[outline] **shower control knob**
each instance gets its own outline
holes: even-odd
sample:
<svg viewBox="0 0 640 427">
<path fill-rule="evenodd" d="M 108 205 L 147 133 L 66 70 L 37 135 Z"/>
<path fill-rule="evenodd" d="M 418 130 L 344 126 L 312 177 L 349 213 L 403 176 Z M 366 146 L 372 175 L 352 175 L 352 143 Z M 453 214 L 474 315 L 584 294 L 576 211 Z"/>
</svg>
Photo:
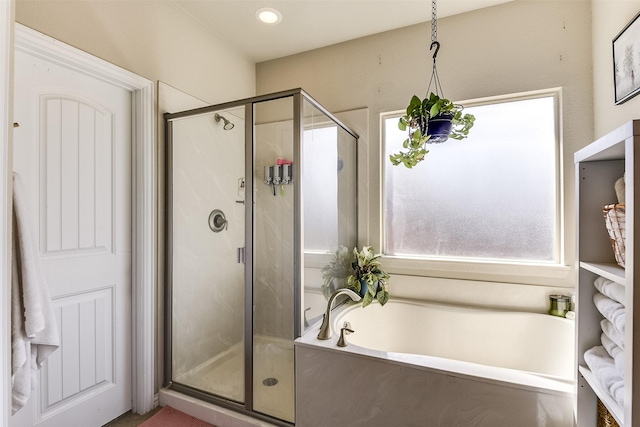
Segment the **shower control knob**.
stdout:
<svg viewBox="0 0 640 427">
<path fill-rule="evenodd" d="M 227 229 L 228 225 L 225 214 L 220 209 L 214 209 L 210 214 L 208 219 L 208 223 L 210 228 L 213 232 L 217 233 L 223 230 Z"/>
</svg>

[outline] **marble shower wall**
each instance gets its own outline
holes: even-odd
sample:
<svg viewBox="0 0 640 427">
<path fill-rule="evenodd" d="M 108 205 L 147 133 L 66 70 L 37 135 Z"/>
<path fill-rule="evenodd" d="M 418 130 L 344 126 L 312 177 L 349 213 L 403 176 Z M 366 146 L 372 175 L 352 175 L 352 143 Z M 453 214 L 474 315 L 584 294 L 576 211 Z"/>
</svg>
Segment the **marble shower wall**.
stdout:
<svg viewBox="0 0 640 427">
<path fill-rule="evenodd" d="M 293 185 L 278 186 L 274 187 L 264 183 L 264 166 L 275 166 L 278 158 L 293 160 L 293 120 L 280 121 L 255 125 L 255 220 L 254 243 L 254 333 L 288 339 L 293 339 L 294 331 L 294 297 L 293 293 L 294 279 L 294 195 Z M 271 101 L 266 105 L 257 107 L 256 121 L 260 121 L 262 108 L 273 106 L 277 109 L 287 110 L 292 113 L 292 103 L 288 97 L 283 100 Z M 294 181 L 298 176 L 297 165 L 294 165 Z"/>
<path fill-rule="evenodd" d="M 244 200 L 244 190 L 238 187 L 244 176 L 244 107 L 221 112 L 236 125 L 232 130 L 224 131 L 222 122 L 216 123 L 212 114 L 187 118 L 174 121 L 173 166 L 173 300 L 172 341 L 174 379 L 242 342 L 243 336 L 244 291 L 244 264 L 237 263 L 237 250 L 245 245 L 244 205 L 235 201 Z M 228 221 L 228 229 L 215 233 L 210 229 L 208 219 L 214 209 L 222 209 Z"/>
</svg>

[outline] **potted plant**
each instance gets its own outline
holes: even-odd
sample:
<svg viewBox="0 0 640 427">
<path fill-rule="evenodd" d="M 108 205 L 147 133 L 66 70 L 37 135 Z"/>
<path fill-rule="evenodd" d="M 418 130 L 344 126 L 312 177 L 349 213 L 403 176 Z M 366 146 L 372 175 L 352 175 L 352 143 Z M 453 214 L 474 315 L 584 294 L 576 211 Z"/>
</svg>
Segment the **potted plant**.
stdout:
<svg viewBox="0 0 640 427">
<path fill-rule="evenodd" d="M 389 300 L 388 283 L 389 276 L 382 268 L 379 259 L 383 254 L 375 254 L 370 246 L 364 246 L 360 252 L 356 247 L 353 251 L 352 273 L 348 278 L 348 288 L 360 294 L 363 299 L 363 307 L 368 306 L 376 298 L 382 306 Z"/>
<path fill-rule="evenodd" d="M 466 138 L 475 121 L 475 117 L 470 114 L 463 114 L 463 107 L 432 92 L 429 96 L 422 100 L 417 96 L 413 96 L 406 110 L 406 114 L 399 119 L 398 126 L 400 130 L 404 131 L 408 130 L 408 137 L 403 143 L 403 148 L 409 150 L 405 152 L 401 151 L 390 156 L 391 161 L 393 165 L 403 164 L 408 168 L 412 168 L 423 160 L 428 151 L 425 147 L 425 143 L 441 143 L 450 138 L 458 140 Z"/>
<path fill-rule="evenodd" d="M 340 246 L 333 255 L 331 261 L 321 269 L 322 279 L 323 277 L 322 292 L 326 299 L 329 299 L 330 295 L 338 289 L 347 287 L 347 279 L 352 272 L 352 266 L 353 258 L 351 253 L 347 247 Z"/>
</svg>

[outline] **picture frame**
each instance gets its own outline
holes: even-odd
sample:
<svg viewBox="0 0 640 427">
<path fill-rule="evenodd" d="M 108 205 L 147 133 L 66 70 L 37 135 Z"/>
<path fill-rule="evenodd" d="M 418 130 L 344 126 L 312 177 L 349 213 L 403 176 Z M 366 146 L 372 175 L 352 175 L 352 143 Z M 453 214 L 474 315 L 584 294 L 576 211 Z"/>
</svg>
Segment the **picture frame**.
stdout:
<svg viewBox="0 0 640 427">
<path fill-rule="evenodd" d="M 640 26 L 640 11 L 615 37 L 612 42 L 613 52 L 613 65 L 614 87 L 615 104 L 618 105 L 627 101 L 640 93 Z"/>
</svg>

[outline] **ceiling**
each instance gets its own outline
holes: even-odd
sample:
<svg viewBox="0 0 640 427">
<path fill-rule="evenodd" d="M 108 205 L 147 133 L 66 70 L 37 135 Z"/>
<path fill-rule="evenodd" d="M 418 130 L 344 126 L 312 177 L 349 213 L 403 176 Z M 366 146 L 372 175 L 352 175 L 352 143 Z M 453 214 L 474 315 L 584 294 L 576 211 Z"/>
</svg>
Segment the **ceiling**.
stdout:
<svg viewBox="0 0 640 427">
<path fill-rule="evenodd" d="M 361 37 L 431 20 L 431 2 L 427 0 L 226 0 L 173 0 L 176 4 L 208 27 L 220 38 L 242 52 L 249 59 L 256 63 L 326 46 Z M 441 0 L 437 4 L 437 14 L 438 18 L 466 12 L 506 2 L 511 0 Z M 257 10 L 266 7 L 276 8 L 282 15 L 282 21 L 276 25 L 263 24 L 256 19 L 255 14 Z"/>
</svg>

